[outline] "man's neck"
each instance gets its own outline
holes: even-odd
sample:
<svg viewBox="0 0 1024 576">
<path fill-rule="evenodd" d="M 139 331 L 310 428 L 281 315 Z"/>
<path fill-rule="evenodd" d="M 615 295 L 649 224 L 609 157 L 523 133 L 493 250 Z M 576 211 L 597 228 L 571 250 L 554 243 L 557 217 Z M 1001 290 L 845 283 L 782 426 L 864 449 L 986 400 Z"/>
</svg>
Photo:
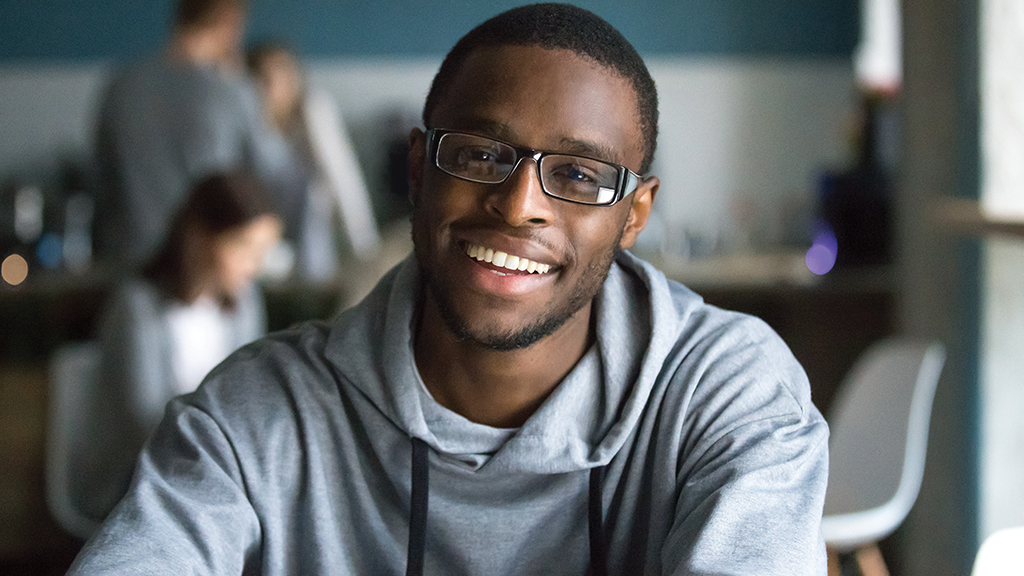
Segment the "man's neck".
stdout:
<svg viewBox="0 0 1024 576">
<path fill-rule="evenodd" d="M 567 376 L 586 352 L 593 340 L 590 318 L 591 304 L 586 305 L 555 332 L 526 348 L 512 351 L 494 351 L 474 342 L 458 341 L 442 319 L 431 298 L 427 294 L 416 331 L 414 349 L 417 367 L 428 390 L 440 404 L 474 422 L 500 428 L 519 427 L 533 414 L 561 381 Z"/>
</svg>

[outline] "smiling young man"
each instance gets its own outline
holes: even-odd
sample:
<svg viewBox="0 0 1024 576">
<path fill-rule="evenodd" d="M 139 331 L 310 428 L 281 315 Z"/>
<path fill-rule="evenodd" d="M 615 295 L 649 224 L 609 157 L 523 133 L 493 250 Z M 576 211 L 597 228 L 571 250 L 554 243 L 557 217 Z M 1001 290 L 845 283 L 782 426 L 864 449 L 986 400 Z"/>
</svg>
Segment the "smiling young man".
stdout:
<svg viewBox="0 0 1024 576">
<path fill-rule="evenodd" d="M 78 560 L 72 574 L 122 573 L 281 574 L 764 574 L 797 575 L 825 574 L 825 554 L 819 526 L 827 472 L 827 426 L 811 403 L 806 376 L 780 339 L 757 319 L 716 309 L 627 252 L 645 225 L 660 182 L 647 174 L 653 156 L 657 119 L 656 89 L 640 57 L 617 31 L 589 11 L 548 3 L 512 9 L 477 27 L 454 47 L 438 72 L 424 108 L 425 130 L 412 131 L 410 165 L 415 255 L 393 270 L 366 300 L 334 321 L 308 324 L 248 346 L 212 372 L 198 392 L 170 403 L 163 424 L 142 454 L 132 490 Z"/>
<path fill-rule="evenodd" d="M 616 251 L 630 247 L 646 222 L 658 184 L 657 178 L 637 179 L 629 170 L 642 170 L 644 138 L 638 120 L 638 96 L 629 81 L 591 58 L 564 48 L 504 45 L 482 46 L 448 66 L 457 67 L 445 84 L 435 84 L 436 95 L 424 114 L 428 133 L 412 133 L 411 192 L 414 205 L 413 232 L 416 255 L 425 279 L 423 306 L 416 335 L 416 361 L 425 385 L 438 402 L 475 422 L 504 427 L 520 426 L 576 364 L 593 342 L 591 303 L 604 282 Z M 599 201 L 601 186 L 610 191 L 629 184 L 625 199 L 610 205 L 584 204 Z M 547 152 L 536 160 L 516 152 L 515 145 Z"/>
</svg>

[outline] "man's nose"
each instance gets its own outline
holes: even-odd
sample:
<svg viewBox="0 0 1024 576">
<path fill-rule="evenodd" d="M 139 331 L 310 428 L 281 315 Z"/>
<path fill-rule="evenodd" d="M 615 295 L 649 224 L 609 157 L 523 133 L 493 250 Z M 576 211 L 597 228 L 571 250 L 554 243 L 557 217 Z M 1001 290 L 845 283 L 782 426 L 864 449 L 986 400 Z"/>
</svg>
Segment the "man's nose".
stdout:
<svg viewBox="0 0 1024 576">
<path fill-rule="evenodd" d="M 540 181 L 539 164 L 531 158 L 522 158 L 505 181 L 495 186 L 487 198 L 487 210 L 500 215 L 510 226 L 517 227 L 527 225 L 543 225 L 551 222 L 553 218 L 552 203 L 555 200 L 545 194 Z"/>
</svg>

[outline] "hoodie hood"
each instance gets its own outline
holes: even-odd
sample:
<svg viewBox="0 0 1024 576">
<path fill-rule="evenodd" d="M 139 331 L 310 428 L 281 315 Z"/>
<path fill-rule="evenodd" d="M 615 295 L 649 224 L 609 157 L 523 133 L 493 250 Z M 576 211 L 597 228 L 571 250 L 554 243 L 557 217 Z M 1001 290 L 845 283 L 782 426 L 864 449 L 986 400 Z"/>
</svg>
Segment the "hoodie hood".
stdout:
<svg viewBox="0 0 1024 576">
<path fill-rule="evenodd" d="M 664 275 L 647 263 L 625 252 L 618 255 L 595 302 L 597 341 L 533 415 L 519 429 L 501 429 L 474 423 L 438 404 L 427 391 L 416 368 L 413 351 L 413 330 L 420 290 L 420 272 L 414 256 L 409 257 L 387 275 L 363 302 L 344 313 L 345 321 L 335 323 L 328 338 L 326 357 L 341 377 L 341 385 L 356 388 L 393 424 L 410 436 L 421 439 L 444 458 L 474 470 L 483 469 L 506 472 L 563 473 L 607 465 L 634 429 L 684 323 L 686 313 L 702 300 L 690 291 L 671 293 Z"/>
</svg>

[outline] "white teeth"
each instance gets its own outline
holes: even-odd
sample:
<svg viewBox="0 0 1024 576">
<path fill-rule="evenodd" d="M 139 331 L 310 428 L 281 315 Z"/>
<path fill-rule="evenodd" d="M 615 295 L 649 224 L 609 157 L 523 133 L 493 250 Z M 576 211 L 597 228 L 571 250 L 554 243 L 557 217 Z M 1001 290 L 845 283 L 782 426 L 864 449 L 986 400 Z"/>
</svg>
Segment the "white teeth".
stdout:
<svg viewBox="0 0 1024 576">
<path fill-rule="evenodd" d="M 466 250 L 467 255 L 479 261 L 484 261 L 511 270 L 526 271 L 530 273 L 544 274 L 550 271 L 551 265 L 538 263 L 525 258 L 499 251 L 477 245 L 469 245 Z"/>
</svg>

